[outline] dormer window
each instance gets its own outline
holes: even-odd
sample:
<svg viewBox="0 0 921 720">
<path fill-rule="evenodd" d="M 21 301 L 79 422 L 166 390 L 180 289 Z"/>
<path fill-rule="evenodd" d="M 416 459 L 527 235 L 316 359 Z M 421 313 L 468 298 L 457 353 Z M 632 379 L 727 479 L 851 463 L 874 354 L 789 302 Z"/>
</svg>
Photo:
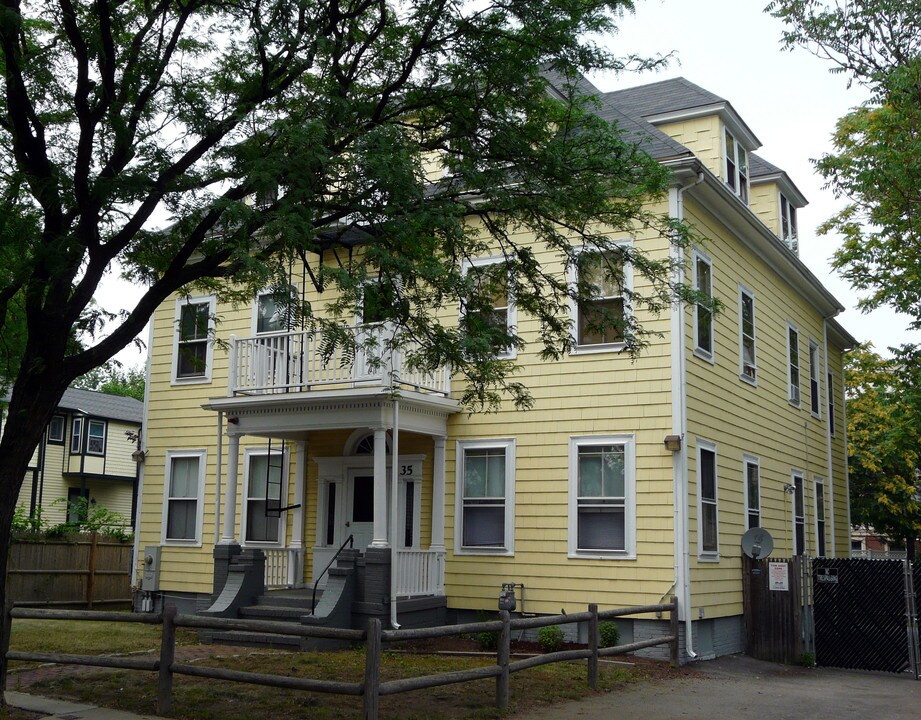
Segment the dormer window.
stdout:
<svg viewBox="0 0 921 720">
<path fill-rule="evenodd" d="M 796 218 L 796 209 L 784 194 L 780 193 L 780 200 L 781 230 L 781 238 L 784 242 L 792 251 L 798 255 L 798 238 Z"/>
<path fill-rule="evenodd" d="M 749 167 L 747 150 L 742 146 L 728 130 L 724 130 L 725 146 L 725 170 L 724 179 L 727 184 L 742 201 L 747 204 L 749 196 Z"/>
</svg>

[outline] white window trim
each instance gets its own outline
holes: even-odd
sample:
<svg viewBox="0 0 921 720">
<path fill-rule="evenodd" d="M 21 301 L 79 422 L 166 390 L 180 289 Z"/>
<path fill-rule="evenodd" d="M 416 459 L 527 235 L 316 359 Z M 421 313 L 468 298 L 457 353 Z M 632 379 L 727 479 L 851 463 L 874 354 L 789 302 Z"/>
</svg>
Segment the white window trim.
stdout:
<svg viewBox="0 0 921 720">
<path fill-rule="evenodd" d="M 66 416 L 59 413 L 55 413 L 48 425 L 48 442 L 56 444 L 64 444 L 66 440 L 66 428 L 67 430 Z M 61 422 L 60 431 L 60 436 L 53 436 L 51 430 L 52 424 L 55 418 L 60 418 Z"/>
<path fill-rule="evenodd" d="M 262 296 L 274 294 L 272 288 L 264 288 L 257 292 L 252 304 L 251 321 L 251 336 L 261 336 L 272 335 L 278 333 L 286 333 L 290 331 L 285 329 L 276 331 L 258 332 L 258 316 L 259 300 Z M 298 291 L 299 286 L 298 283 L 291 283 L 291 287 Z"/>
<path fill-rule="evenodd" d="M 756 456 L 745 454 L 743 456 L 743 478 L 744 526 L 747 531 L 753 527 L 750 523 L 750 503 L 748 477 L 748 470 L 749 466 L 754 465 L 758 471 L 758 505 L 759 527 L 763 527 L 763 511 L 761 501 L 761 484 L 760 459 Z"/>
<path fill-rule="evenodd" d="M 757 305 L 754 292 L 740 283 L 738 298 L 739 344 L 739 374 L 741 380 L 754 386 L 758 385 L 758 367 L 757 356 L 758 350 L 757 325 Z M 754 373 L 754 377 L 745 373 L 745 365 L 744 344 L 743 303 L 745 296 L 751 300 L 752 310 L 752 338 L 754 354 L 752 368 Z"/>
<path fill-rule="evenodd" d="M 822 370 L 821 365 L 821 346 L 814 340 L 810 339 L 809 344 L 809 370 L 810 392 L 810 411 L 813 417 L 821 420 L 822 416 L 822 397 L 821 374 Z M 815 373 L 816 392 L 815 403 L 818 411 L 812 411 L 813 396 L 812 389 L 813 373 Z"/>
<path fill-rule="evenodd" d="M 799 254 L 797 216 L 796 209 L 788 197 L 782 192 L 778 191 L 778 207 L 780 219 L 779 236 L 785 245 L 794 253 Z M 786 236 L 784 232 L 784 222 L 785 218 L 790 232 L 790 237 Z M 783 211 L 786 204 L 786 213 Z"/>
<path fill-rule="evenodd" d="M 179 340 L 181 313 L 184 306 L 191 304 L 200 304 L 205 302 L 209 303 L 209 336 L 213 334 L 215 327 L 216 297 L 212 295 L 176 299 L 175 314 L 173 326 L 173 337 L 171 385 L 206 384 L 212 382 L 213 360 L 213 338 L 209 337 L 206 346 L 206 356 L 205 371 L 202 376 L 186 377 L 178 378 L 179 346 Z"/>
<path fill-rule="evenodd" d="M 104 420 L 95 418 L 93 419 L 87 419 L 85 423 L 85 454 L 96 457 L 105 457 L 107 446 L 107 435 L 108 423 Z M 100 452 L 90 451 L 90 427 L 94 424 L 102 424 L 102 449 Z"/>
<path fill-rule="evenodd" d="M 751 165 L 750 154 L 747 148 L 742 145 L 736 135 L 725 126 L 723 128 L 722 148 L 723 152 L 723 180 L 729 190 L 742 202 L 748 207 L 750 196 L 750 183 Z M 736 151 L 733 161 L 736 169 L 734 179 L 735 189 L 729 183 L 729 170 L 728 166 L 729 154 L 727 136 L 732 138 Z M 741 148 L 745 153 L 748 172 L 745 177 L 744 192 L 740 180 L 738 156 L 738 149 Z"/>
<path fill-rule="evenodd" d="M 636 498 L 635 477 L 636 473 L 635 438 L 634 434 L 621 434 L 617 435 L 599 435 L 571 436 L 569 442 L 569 467 L 568 558 L 593 559 L 613 559 L 636 560 Z M 578 550 L 578 451 L 583 446 L 624 445 L 625 455 L 624 459 L 625 471 L 625 504 L 624 508 L 625 520 L 625 546 L 623 550 Z"/>
<path fill-rule="evenodd" d="M 695 302 L 693 313 L 693 327 L 694 355 L 711 364 L 716 364 L 716 336 L 715 315 L 711 309 L 711 349 L 707 350 L 699 346 L 699 315 L 700 309 L 699 304 Z M 713 298 L 714 277 L 712 259 L 705 253 L 695 247 L 692 253 L 692 281 L 694 290 L 698 290 L 698 261 L 703 261 L 710 268 L 710 297 Z"/>
<path fill-rule="evenodd" d="M 262 447 L 248 447 L 244 449 L 244 459 L 243 472 L 244 478 L 242 504 L 239 533 L 241 544 L 245 547 L 263 547 L 267 548 L 282 547 L 286 546 L 286 518 L 283 512 L 278 519 L 279 526 L 278 541 L 274 542 L 254 541 L 246 541 L 248 510 L 251 458 L 255 456 L 265 456 L 269 454 L 267 447 Z M 282 457 L 281 471 L 280 504 L 285 507 L 288 495 L 289 456 L 287 448 L 283 453 L 274 449 L 271 454 L 273 457 L 278 456 Z"/>
<path fill-rule="evenodd" d="M 510 334 L 517 334 L 517 327 L 518 323 L 517 312 L 517 307 L 514 296 L 514 286 L 513 279 L 510 273 L 507 282 L 507 329 Z M 482 267 L 502 263 L 507 259 L 503 256 L 489 256 L 465 261 L 461 269 L 464 277 L 471 267 Z M 496 354 L 496 357 L 504 359 L 515 359 L 517 356 L 517 349 L 512 346 Z"/>
<path fill-rule="evenodd" d="M 805 555 L 807 548 L 805 547 L 798 553 L 796 538 L 796 527 L 797 523 L 796 506 L 796 495 L 795 488 L 796 484 L 796 479 L 800 479 L 803 490 L 803 531 L 804 544 L 808 536 L 807 527 L 807 503 L 805 477 L 804 471 L 794 468 L 791 472 L 791 484 L 795 490 L 790 494 L 791 507 L 790 505 L 791 519 L 791 555 L 795 557 L 799 554 Z"/>
<path fill-rule="evenodd" d="M 204 504 L 204 491 L 207 460 L 207 451 L 203 449 L 185 449 L 181 450 L 167 450 L 164 477 L 164 490 L 161 525 L 161 545 L 172 546 L 202 547 L 202 539 Z M 197 457 L 199 461 L 199 473 L 195 539 L 167 539 L 170 476 L 173 458 Z"/>
<path fill-rule="evenodd" d="M 397 545 L 398 549 L 421 549 L 421 507 L 422 484 L 421 477 L 413 477 L 399 477 L 398 494 L 398 512 L 397 525 L 400 530 Z M 407 487 L 409 483 L 413 483 L 415 487 L 413 502 L 414 523 L 412 529 L 412 544 L 408 546 L 404 544 L 405 536 L 404 532 L 406 521 L 406 499 Z"/>
<path fill-rule="evenodd" d="M 697 518 L 698 560 L 705 562 L 718 562 L 720 558 L 719 495 L 719 477 L 717 444 L 697 437 L 696 444 L 696 473 L 697 495 Z M 714 496 L 713 501 L 716 517 L 716 550 L 703 550 L 703 502 L 701 476 L 701 450 L 706 450 L 713 453 L 714 471 Z"/>
<path fill-rule="evenodd" d="M 516 440 L 513 437 L 495 439 L 469 440 L 460 440 L 456 442 L 455 466 L 456 464 L 454 551 L 454 555 L 473 555 L 514 556 Z M 463 547 L 463 503 L 464 497 L 465 449 L 494 449 L 496 448 L 505 449 L 505 528 L 504 547 L 487 548 L 483 547 Z"/>
<path fill-rule="evenodd" d="M 571 333 L 572 345 L 571 355 L 594 354 L 608 352 L 623 352 L 627 346 L 625 341 L 590 345 L 578 345 L 579 310 L 576 301 L 571 297 L 570 304 Z M 623 297 L 625 318 L 632 316 L 634 311 L 633 305 L 629 295 L 633 289 L 633 266 L 627 262 L 623 264 L 624 293 Z M 576 263 L 570 268 L 569 275 L 570 289 L 574 290 L 577 283 L 578 268 Z M 586 252 L 603 252 L 596 247 L 584 246 L 577 251 L 577 255 Z M 628 238 L 613 243 L 619 246 L 632 247 L 634 239 Z"/>
<path fill-rule="evenodd" d="M 796 408 L 800 408 L 802 401 L 802 368 L 800 348 L 802 343 L 798 327 L 787 321 L 785 344 L 786 349 L 785 362 L 787 370 L 787 392 L 788 402 Z M 790 335 L 791 331 L 797 334 L 797 368 L 798 372 L 797 395 L 795 399 L 793 394 L 792 371 L 792 366 L 790 361 L 791 351 Z"/>
<path fill-rule="evenodd" d="M 68 438 L 68 446 L 70 455 L 82 454 L 84 449 L 85 431 L 85 416 L 72 416 L 70 432 Z M 74 437 L 76 434 L 78 438 L 78 446 L 74 450 Z M 80 431 L 75 433 L 75 428 L 79 423 Z"/>
<path fill-rule="evenodd" d="M 830 371 L 826 371 L 826 385 L 828 421 L 830 437 L 836 437 L 836 428 L 837 424 L 835 416 L 836 405 L 834 398 L 834 386 L 833 373 Z"/>
<path fill-rule="evenodd" d="M 814 476 L 814 481 L 813 485 L 814 493 L 814 520 L 815 544 L 815 554 L 819 557 L 819 550 L 824 543 L 826 552 L 822 557 L 827 557 L 828 542 L 827 541 L 827 508 L 824 507 L 825 501 L 824 495 L 825 491 L 825 485 L 824 478 L 820 476 Z M 825 523 L 825 537 L 822 537 L 819 527 L 820 520 L 819 513 L 819 494 L 818 487 L 822 486 L 823 501 L 824 519 L 820 521 Z"/>
</svg>

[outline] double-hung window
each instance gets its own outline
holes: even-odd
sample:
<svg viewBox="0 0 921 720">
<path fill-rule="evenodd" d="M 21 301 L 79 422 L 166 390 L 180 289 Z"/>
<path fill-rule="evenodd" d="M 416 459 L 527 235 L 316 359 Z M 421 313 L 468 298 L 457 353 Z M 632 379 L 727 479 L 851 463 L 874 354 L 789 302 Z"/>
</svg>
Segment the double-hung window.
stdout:
<svg viewBox="0 0 921 720">
<path fill-rule="evenodd" d="M 744 456 L 744 485 L 746 505 L 746 529 L 761 527 L 760 488 L 760 466 L 757 458 L 749 456 Z"/>
<path fill-rule="evenodd" d="M 106 433 L 106 422 L 101 420 L 88 420 L 87 425 L 87 430 L 86 453 L 92 455 L 105 455 Z"/>
<path fill-rule="evenodd" d="M 503 258 L 491 257 L 472 261 L 464 270 L 471 283 L 473 292 L 464 305 L 461 322 L 462 327 L 470 342 L 486 342 L 498 358 L 515 358 L 516 350 L 509 342 L 516 331 L 517 313 L 512 292 L 510 288 L 509 272 Z"/>
<path fill-rule="evenodd" d="M 579 351 L 618 349 L 623 347 L 629 323 L 629 297 L 632 281 L 631 267 L 625 263 L 621 254 L 615 251 L 603 252 L 587 250 L 580 253 L 572 279 L 578 296 L 589 299 L 573 305 L 574 319 L 575 343 Z"/>
<path fill-rule="evenodd" d="M 285 314 L 282 308 L 278 302 L 276 294 L 272 292 L 264 292 L 257 295 L 255 306 L 255 330 L 256 334 L 275 332 L 286 330 Z"/>
<path fill-rule="evenodd" d="M 740 354 L 740 377 L 748 382 L 755 383 L 757 376 L 755 327 L 755 303 L 754 294 L 746 288 L 740 286 L 739 291 Z"/>
<path fill-rule="evenodd" d="M 72 418 L 70 445 L 70 454 L 78 454 L 83 452 L 83 436 L 84 418 L 76 416 Z"/>
<path fill-rule="evenodd" d="M 796 210 L 785 195 L 780 194 L 781 234 L 781 238 L 784 242 L 793 252 L 798 254 L 798 237 L 796 217 Z"/>
<path fill-rule="evenodd" d="M 820 386 L 819 347 L 817 343 L 811 341 L 809 347 L 810 396 L 811 410 L 812 414 L 819 418 L 821 409 L 820 398 Z"/>
<path fill-rule="evenodd" d="M 205 298 L 183 299 L 177 300 L 176 315 L 176 331 L 174 351 L 173 372 L 174 382 L 186 383 L 195 382 L 210 382 L 211 376 L 213 347 L 210 336 L 214 327 L 215 298 L 211 297 Z"/>
<path fill-rule="evenodd" d="M 246 494 L 244 540 L 249 543 L 279 544 L 281 536 L 281 515 L 280 510 L 284 486 L 284 455 L 280 453 L 269 454 L 264 450 L 248 449 L 246 453 L 247 460 L 245 466 L 246 476 L 245 480 Z"/>
<path fill-rule="evenodd" d="M 724 130 L 725 152 L 724 181 L 744 203 L 748 204 L 749 191 L 748 182 L 749 171 L 747 151 L 728 130 Z"/>
<path fill-rule="evenodd" d="M 573 557 L 587 556 L 602 557 L 635 557 L 635 449 L 633 436 L 587 436 L 570 438 L 570 473 L 569 554 Z"/>
<path fill-rule="evenodd" d="M 694 288 L 701 297 L 695 306 L 695 353 L 709 360 L 713 360 L 714 350 L 713 319 L 712 300 L 713 296 L 712 281 L 712 262 L 697 250 L 693 253 L 694 263 Z"/>
<path fill-rule="evenodd" d="M 788 401 L 796 406 L 800 406 L 800 372 L 799 349 L 799 334 L 796 328 L 788 324 L 787 330 L 788 380 Z"/>
<path fill-rule="evenodd" d="M 165 501 L 163 506 L 162 543 L 170 544 L 200 545 L 202 536 L 203 491 L 206 456 L 206 450 L 188 450 L 174 451 L 167 451 L 165 482 Z"/>
<path fill-rule="evenodd" d="M 51 420 L 48 427 L 48 442 L 56 444 L 63 444 L 65 432 L 65 416 L 61 415 L 54 415 Z"/>
<path fill-rule="evenodd" d="M 805 508 L 804 485 L 804 476 L 798 471 L 793 473 L 792 477 L 793 483 L 792 509 L 794 532 L 794 555 L 798 556 L 806 554 L 805 541 L 806 536 L 805 529 Z"/>
<path fill-rule="evenodd" d="M 497 439 L 491 440 L 459 441 L 457 445 L 457 515 L 459 519 L 455 532 L 455 549 L 460 553 L 512 554 L 514 533 L 514 497 L 515 439 Z"/>
<path fill-rule="evenodd" d="M 826 554 L 826 544 L 825 533 L 826 527 L 825 504 L 825 488 L 823 479 L 817 476 L 815 479 L 815 509 L 816 531 L 816 557 L 824 557 Z"/>
<path fill-rule="evenodd" d="M 718 528 L 717 479 L 717 459 L 716 446 L 712 443 L 697 439 L 698 496 L 698 540 L 700 557 L 706 559 L 713 559 L 718 557 L 719 551 Z"/>
</svg>

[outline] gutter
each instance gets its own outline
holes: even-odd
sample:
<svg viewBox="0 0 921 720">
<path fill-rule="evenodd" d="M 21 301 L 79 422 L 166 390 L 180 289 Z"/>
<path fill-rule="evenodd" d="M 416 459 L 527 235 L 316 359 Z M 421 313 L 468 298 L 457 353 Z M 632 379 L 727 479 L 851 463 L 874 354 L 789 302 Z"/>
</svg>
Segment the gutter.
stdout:
<svg viewBox="0 0 921 720">
<path fill-rule="evenodd" d="M 687 426 L 685 312 L 684 304 L 679 302 L 674 305 L 671 316 L 672 416 L 672 426 L 671 433 L 681 438 L 681 449 L 673 453 L 673 478 L 675 553 L 675 586 L 680 598 L 678 611 L 680 620 L 685 622 L 685 650 L 690 659 L 698 658 L 693 648 L 693 632 L 691 606 L 690 577 L 689 519 L 687 475 Z M 699 169 L 695 178 L 669 189 L 669 215 L 677 220 L 683 220 L 683 192 L 705 181 L 705 173 Z M 684 282 L 684 249 L 672 246 L 670 251 L 674 260 L 679 260 L 681 267 L 676 272 L 675 282 Z"/>
</svg>

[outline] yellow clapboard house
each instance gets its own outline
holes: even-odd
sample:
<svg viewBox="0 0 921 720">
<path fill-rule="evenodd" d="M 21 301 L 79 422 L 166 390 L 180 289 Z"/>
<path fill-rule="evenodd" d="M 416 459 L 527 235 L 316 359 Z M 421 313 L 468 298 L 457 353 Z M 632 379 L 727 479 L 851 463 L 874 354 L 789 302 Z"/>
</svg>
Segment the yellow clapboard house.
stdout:
<svg viewBox="0 0 921 720">
<path fill-rule="evenodd" d="M 536 322 L 515 307 L 512 295 L 496 297 L 496 312 L 529 343 L 514 357 L 534 398 L 533 410 L 516 410 L 510 401 L 493 414 L 467 414 L 448 369 L 425 375 L 402 366 L 399 352 L 382 357 L 321 358 L 322 337 L 283 326 L 268 292 L 241 308 L 204 295 L 176 296 L 161 305 L 152 321 L 136 575 L 139 609 L 157 608 L 165 601 L 212 612 L 281 617 L 288 611 L 253 608 L 255 593 L 290 597 L 290 617 L 304 615 L 300 588 L 326 588 L 314 617 L 360 627 L 373 615 L 405 625 L 472 619 L 478 611 L 494 611 L 502 585 L 513 584 L 521 612 L 538 613 L 652 604 L 678 596 L 684 649 L 701 657 L 742 650 L 741 537 L 749 527 L 765 527 L 776 541 L 774 555 L 847 555 L 849 546 L 842 354 L 856 342 L 833 318 L 844 309 L 797 257 L 796 210 L 807 202 L 786 174 L 755 154 L 760 142 L 728 102 L 680 78 L 604 95 L 584 81 L 583 89 L 600 97 L 598 112 L 632 133 L 673 175 L 668 197 L 649 208 L 688 221 L 705 241 L 685 253 L 643 228 L 616 238 L 660 257 L 683 252 L 688 281 L 723 304 L 717 314 L 700 304 L 638 319 L 657 334 L 634 361 L 617 337 L 600 335 L 572 308 L 574 351 L 558 361 L 543 361 L 537 353 Z M 646 637 L 665 621 L 653 617 L 621 622 L 622 639 Z M 619 288 L 610 288 L 599 302 L 631 312 Z M 355 319 L 355 334 L 388 333 L 388 326 Z M 625 267 L 625 283 L 644 283 Z M 392 393 L 391 371 L 397 371 L 399 396 Z M 486 255 L 471 265 L 486 265 L 499 259 Z"/>
</svg>

